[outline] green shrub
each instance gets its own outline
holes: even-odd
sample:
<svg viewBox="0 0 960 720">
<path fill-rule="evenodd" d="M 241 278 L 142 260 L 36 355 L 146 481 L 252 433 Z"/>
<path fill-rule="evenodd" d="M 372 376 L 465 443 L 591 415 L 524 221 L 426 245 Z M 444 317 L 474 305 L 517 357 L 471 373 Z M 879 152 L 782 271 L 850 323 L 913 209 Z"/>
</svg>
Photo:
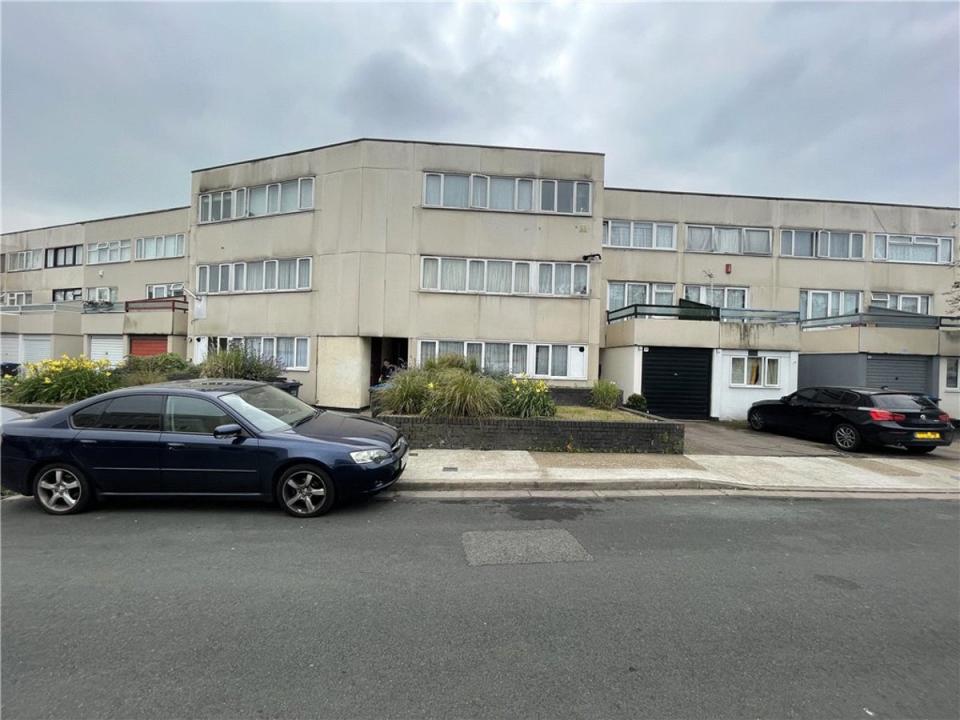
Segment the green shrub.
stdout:
<svg viewBox="0 0 960 720">
<path fill-rule="evenodd" d="M 617 407 L 619 400 L 619 390 L 616 384 L 610 380 L 596 380 L 591 390 L 590 397 L 591 405 L 596 408 L 612 410 Z"/>
<path fill-rule="evenodd" d="M 122 367 L 123 371 L 131 373 L 142 372 L 166 374 L 188 371 L 193 366 L 188 360 L 174 353 L 163 353 L 158 355 L 148 356 L 127 356 Z"/>
<path fill-rule="evenodd" d="M 460 368 L 451 368 L 432 372 L 427 383 L 428 394 L 421 414 L 436 417 L 487 417 L 497 415 L 501 410 L 501 386 L 495 379 Z"/>
<path fill-rule="evenodd" d="M 114 389 L 119 385 L 117 377 L 106 360 L 94 361 L 82 356 L 72 358 L 65 355 L 58 359 L 53 359 L 27 364 L 23 374 L 15 378 L 4 378 L 4 398 L 20 403 L 70 403 Z"/>
<path fill-rule="evenodd" d="M 480 368 L 477 360 L 473 357 L 466 357 L 462 355 L 446 354 L 423 362 L 422 369 L 430 372 L 447 369 L 461 369 L 471 373 L 478 373 Z"/>
<path fill-rule="evenodd" d="M 412 368 L 397 372 L 391 377 L 387 386 L 378 392 L 383 411 L 398 414 L 421 414 L 429 392 L 428 385 L 430 373 L 420 369 Z"/>
<path fill-rule="evenodd" d="M 128 387 L 160 383 L 164 382 L 169 378 L 164 373 L 148 370 L 138 370 L 136 371 L 125 371 L 118 374 L 119 382 L 123 386 Z"/>
<path fill-rule="evenodd" d="M 647 399 L 642 395 L 634 393 L 629 396 L 625 402 L 625 406 L 634 410 L 645 412 L 647 411 Z"/>
<path fill-rule="evenodd" d="M 547 386 L 544 381 L 523 377 L 512 378 L 502 383 L 502 403 L 504 415 L 515 417 L 533 417 L 552 416 L 556 414 L 556 406 Z"/>
<path fill-rule="evenodd" d="M 285 371 L 276 358 L 270 358 L 249 352 L 245 348 L 236 347 L 225 350 L 210 352 L 207 357 L 199 366 L 200 376 L 207 378 L 229 378 L 265 381 L 274 380 Z"/>
</svg>

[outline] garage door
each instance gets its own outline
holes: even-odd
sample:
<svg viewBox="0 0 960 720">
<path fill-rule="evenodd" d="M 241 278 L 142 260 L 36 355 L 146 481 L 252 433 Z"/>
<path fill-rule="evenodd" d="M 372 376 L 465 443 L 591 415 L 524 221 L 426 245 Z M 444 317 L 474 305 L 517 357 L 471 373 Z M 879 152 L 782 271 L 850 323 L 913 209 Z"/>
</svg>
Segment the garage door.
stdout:
<svg viewBox="0 0 960 720">
<path fill-rule="evenodd" d="M 875 388 L 886 387 L 924 393 L 936 394 L 936 390 L 931 386 L 932 364 L 932 358 L 924 356 L 870 355 L 867 359 L 866 378 L 867 386 Z"/>
<path fill-rule="evenodd" d="M 3 334 L 0 338 L 0 362 L 5 363 L 19 363 L 19 349 L 20 341 L 18 335 L 10 334 Z"/>
<path fill-rule="evenodd" d="M 38 336 L 24 335 L 22 339 L 23 345 L 23 359 L 24 363 L 37 362 L 43 360 L 50 359 L 51 355 L 51 340 L 49 336 Z"/>
<path fill-rule="evenodd" d="M 652 347 L 643 352 L 641 385 L 643 394 L 647 400 L 649 413 L 666 417 L 692 419 L 709 417 L 710 408 L 711 366 L 713 351 L 709 349 Z"/>
<path fill-rule="evenodd" d="M 124 340 L 122 335 L 92 335 L 90 338 L 90 357 L 94 360 L 107 360 L 113 365 L 119 364 L 123 360 L 124 354 Z"/>
<path fill-rule="evenodd" d="M 130 354 L 136 356 L 151 356 L 161 354 L 167 352 L 167 340 L 166 336 L 131 336 L 130 341 Z"/>
</svg>

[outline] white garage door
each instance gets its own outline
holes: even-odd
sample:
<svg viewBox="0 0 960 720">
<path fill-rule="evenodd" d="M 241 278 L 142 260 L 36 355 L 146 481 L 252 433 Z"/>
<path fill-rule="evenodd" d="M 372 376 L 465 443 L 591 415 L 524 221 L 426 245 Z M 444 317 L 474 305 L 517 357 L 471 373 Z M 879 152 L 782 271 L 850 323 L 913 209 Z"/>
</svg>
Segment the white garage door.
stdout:
<svg viewBox="0 0 960 720">
<path fill-rule="evenodd" d="M 3 334 L 0 338 L 0 362 L 7 363 L 19 363 L 19 352 L 20 340 L 18 335 L 12 334 Z"/>
<path fill-rule="evenodd" d="M 124 354 L 124 340 L 122 335 L 92 335 L 90 338 L 90 358 L 95 361 L 102 360 L 107 360 L 113 365 L 119 364 L 123 360 Z"/>
<path fill-rule="evenodd" d="M 49 336 L 38 336 L 22 335 L 23 349 L 23 363 L 37 362 L 43 360 L 50 359 L 51 355 L 51 340 Z"/>
</svg>

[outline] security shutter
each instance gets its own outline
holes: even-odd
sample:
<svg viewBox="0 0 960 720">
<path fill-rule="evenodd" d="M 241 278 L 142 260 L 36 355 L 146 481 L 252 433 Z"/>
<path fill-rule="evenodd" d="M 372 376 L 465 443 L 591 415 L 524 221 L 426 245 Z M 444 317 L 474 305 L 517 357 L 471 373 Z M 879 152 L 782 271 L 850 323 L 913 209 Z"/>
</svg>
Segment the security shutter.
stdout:
<svg viewBox="0 0 960 720">
<path fill-rule="evenodd" d="M 130 341 L 130 354 L 136 356 L 151 356 L 161 354 L 167 352 L 167 340 L 166 336 L 161 335 L 159 336 L 131 336 Z"/>
<path fill-rule="evenodd" d="M 95 361 L 102 360 L 108 360 L 113 366 L 119 363 L 123 360 L 124 354 L 124 340 L 122 335 L 92 335 L 90 338 L 90 358 Z"/>
<path fill-rule="evenodd" d="M 649 413 L 666 417 L 692 419 L 709 417 L 710 406 L 712 350 L 696 348 L 649 347 L 642 355 L 642 392 L 647 400 Z"/>
<path fill-rule="evenodd" d="M 48 336 L 39 336 L 23 335 L 23 359 L 24 363 L 38 362 L 42 360 L 50 359 L 51 355 L 51 338 Z"/>
<path fill-rule="evenodd" d="M 931 387 L 932 363 L 932 358 L 925 356 L 871 355 L 867 357 L 866 376 L 866 384 L 872 388 L 882 388 L 886 386 L 890 389 L 903 390 L 923 393 L 936 394 L 935 388 Z"/>
<path fill-rule="evenodd" d="M 18 363 L 20 359 L 19 354 L 20 340 L 18 335 L 12 334 L 3 334 L 0 338 L 0 362 L 5 363 Z"/>
</svg>

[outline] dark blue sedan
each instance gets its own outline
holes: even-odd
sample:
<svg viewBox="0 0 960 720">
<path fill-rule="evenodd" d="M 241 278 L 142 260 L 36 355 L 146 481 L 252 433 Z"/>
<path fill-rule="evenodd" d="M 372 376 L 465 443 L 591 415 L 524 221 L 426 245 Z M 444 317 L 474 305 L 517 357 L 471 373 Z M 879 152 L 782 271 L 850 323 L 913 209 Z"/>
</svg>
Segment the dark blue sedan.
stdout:
<svg viewBox="0 0 960 720">
<path fill-rule="evenodd" d="M 262 498 L 277 501 L 285 511 L 300 518 L 326 514 L 338 498 L 374 494 L 396 482 L 406 465 L 407 442 L 394 427 L 372 419 L 317 409 L 266 383 L 237 380 L 192 380 L 124 389 L 91 398 L 59 410 L 3 423 L 0 453 L 0 482 L 7 488 L 34 498 L 43 511 L 58 515 L 79 512 L 97 497 L 189 495 Z"/>
</svg>

